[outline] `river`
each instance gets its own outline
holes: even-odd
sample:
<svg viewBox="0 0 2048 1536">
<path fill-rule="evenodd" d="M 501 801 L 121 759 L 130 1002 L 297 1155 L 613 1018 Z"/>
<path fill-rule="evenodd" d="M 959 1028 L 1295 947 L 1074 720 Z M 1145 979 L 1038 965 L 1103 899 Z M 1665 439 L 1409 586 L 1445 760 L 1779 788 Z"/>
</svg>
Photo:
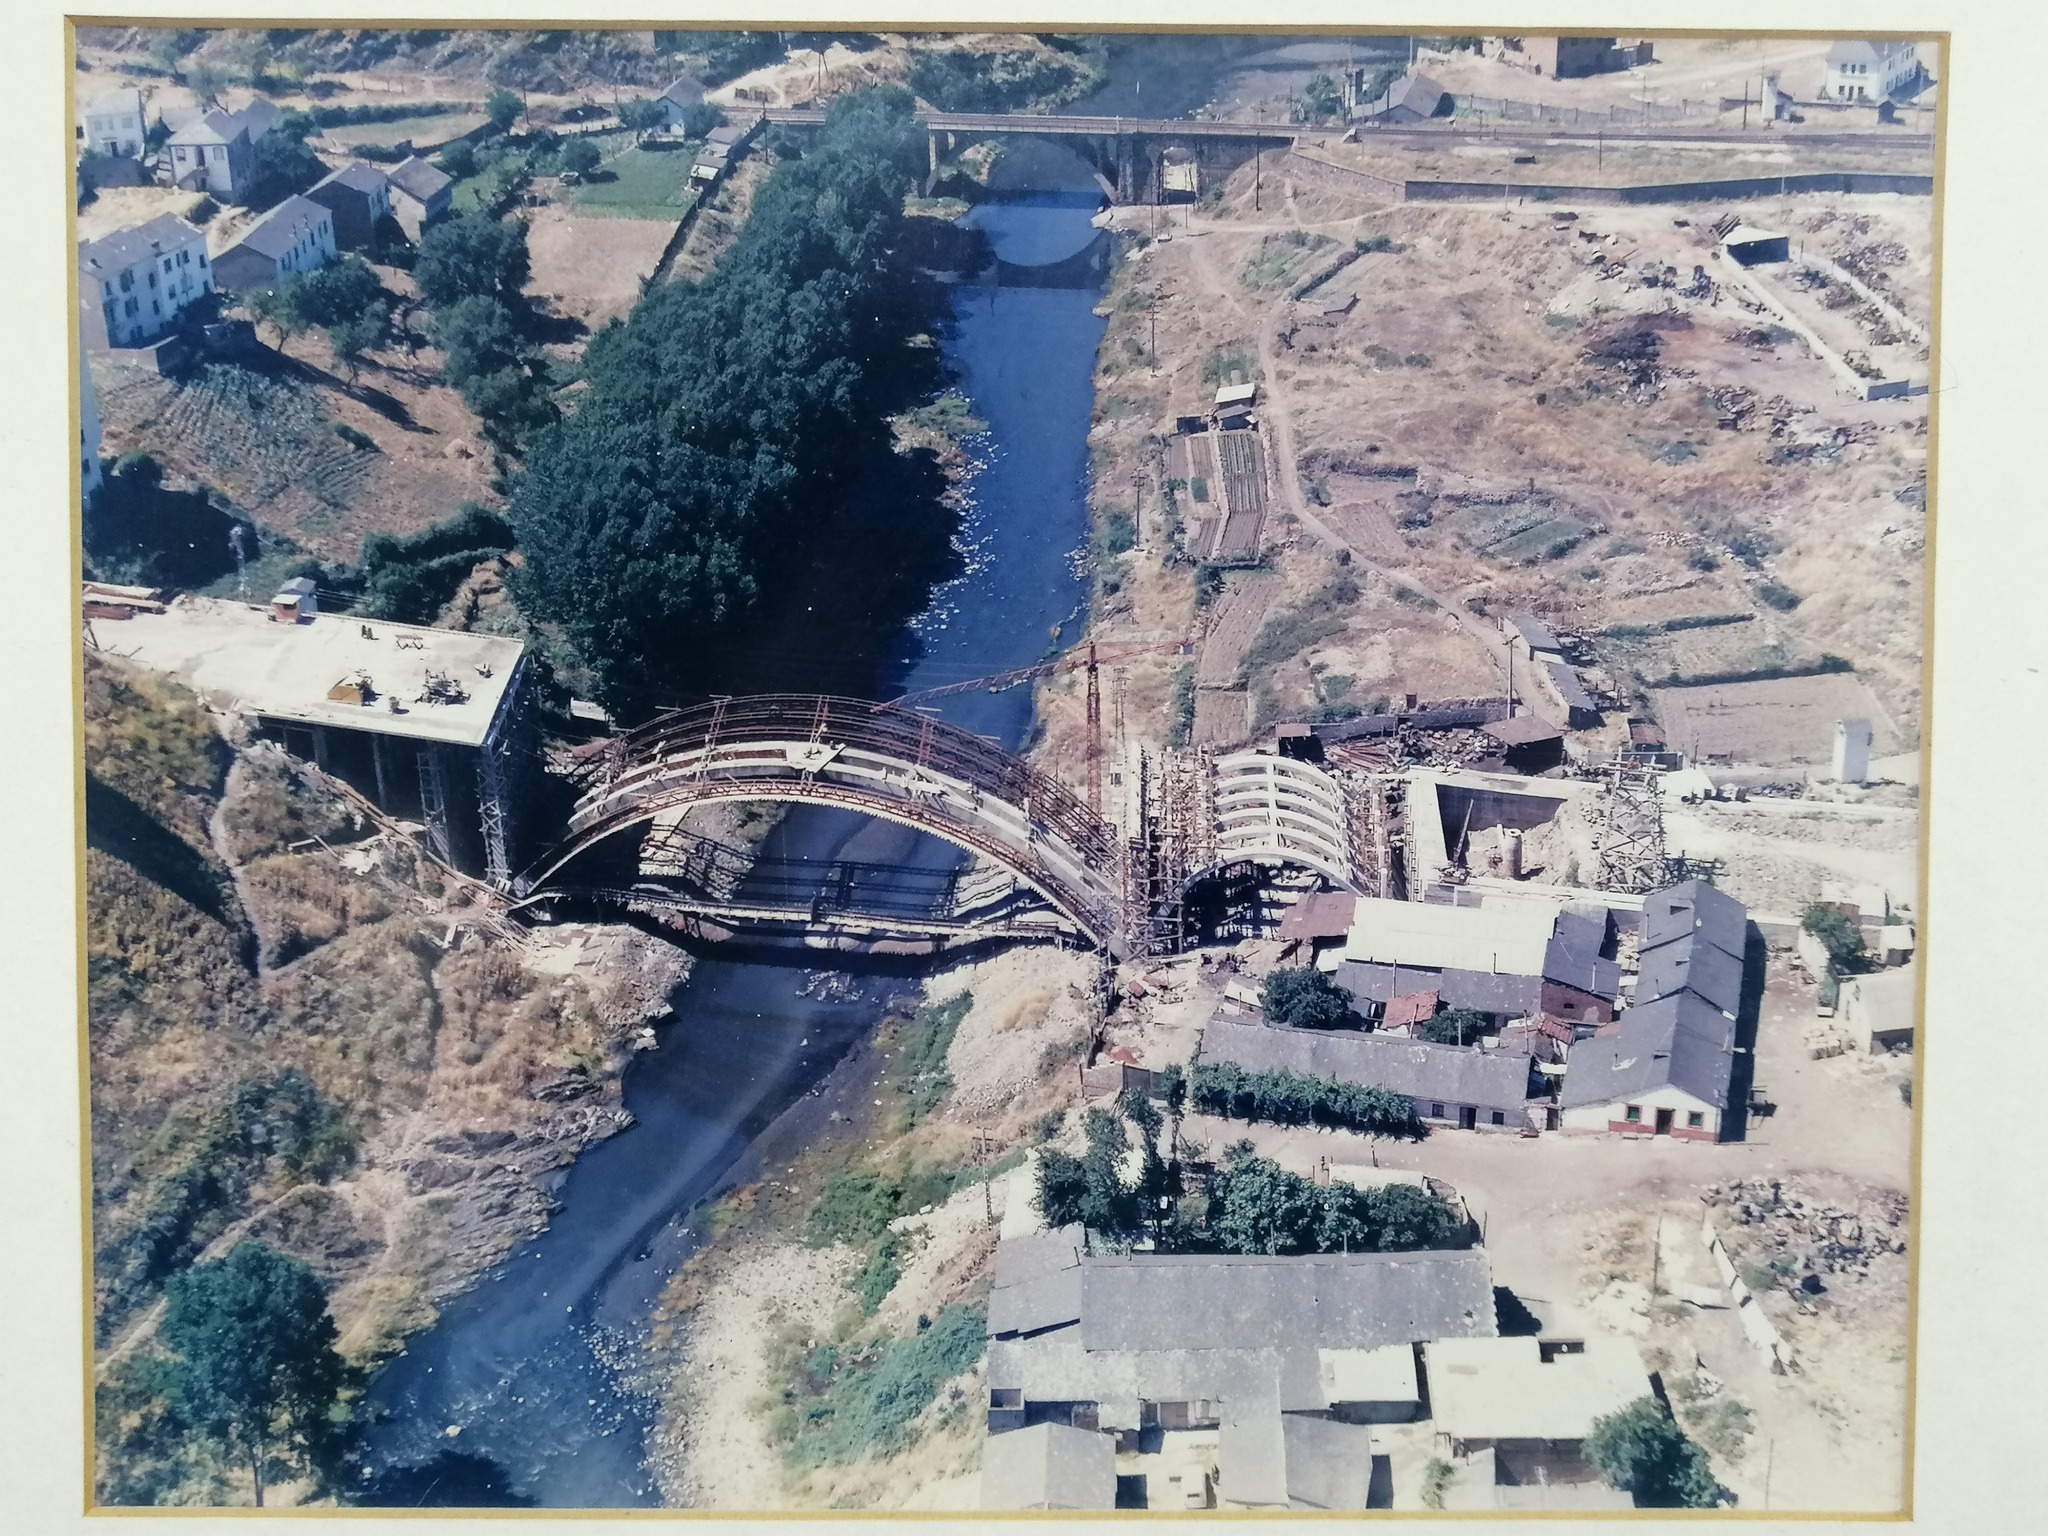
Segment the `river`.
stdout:
<svg viewBox="0 0 2048 1536">
<path fill-rule="evenodd" d="M 663 1285 L 696 1246 L 689 1213 L 749 1171 L 749 1148 L 774 1119 L 818 1085 L 870 1033 L 902 980 L 844 969 L 824 978 L 793 957 L 789 963 L 704 959 L 677 992 L 657 1049 L 633 1059 L 622 1086 L 634 1127 L 585 1151 L 560 1177 L 554 1220 L 460 1297 L 371 1382 L 370 1400 L 383 1419 L 365 1436 L 360 1503 L 441 1506 L 531 1504 L 557 1508 L 654 1506 L 659 1499 L 643 1458 L 657 1403 L 635 1372 L 648 1319 Z M 1032 663 L 1079 633 L 1087 587 L 1073 560 L 1088 540 L 1086 485 L 1094 358 L 1103 330 L 1097 289 L 955 285 L 941 346 L 952 377 L 988 430 L 968 447 L 974 461 L 960 535 L 964 573 L 938 590 L 877 678 L 877 688 L 912 689 Z M 1051 266 L 1088 246 L 1098 196 L 1078 160 L 1064 188 L 1005 195 L 968 214 L 1008 266 Z M 826 863 L 844 858 L 945 868 L 962 856 L 940 841 L 844 812 L 797 807 L 778 825 L 763 853 Z M 1032 729 L 1030 688 L 972 693 L 943 701 L 946 718 L 1017 748 Z"/>
</svg>

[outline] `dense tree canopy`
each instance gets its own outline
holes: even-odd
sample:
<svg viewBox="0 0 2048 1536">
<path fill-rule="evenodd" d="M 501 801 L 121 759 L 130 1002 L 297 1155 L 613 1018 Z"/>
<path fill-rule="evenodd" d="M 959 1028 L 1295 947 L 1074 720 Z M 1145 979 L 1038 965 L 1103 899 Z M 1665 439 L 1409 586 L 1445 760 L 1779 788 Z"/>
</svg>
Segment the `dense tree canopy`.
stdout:
<svg viewBox="0 0 2048 1536">
<path fill-rule="evenodd" d="M 267 1464 L 275 1461 L 318 1472 L 335 1447 L 335 1411 L 346 1368 L 334 1349 L 336 1333 L 321 1283 L 306 1265 L 255 1242 L 242 1242 L 222 1261 L 195 1265 L 168 1283 L 161 1339 L 176 1358 L 175 1382 L 183 1416 L 251 1470 L 256 1504 L 262 1506 Z"/>
<path fill-rule="evenodd" d="M 1421 1030 L 1422 1038 L 1435 1043 L 1468 1046 L 1473 1044 L 1488 1031 L 1489 1023 L 1486 1015 L 1467 1009 L 1443 1009 L 1422 1023 Z"/>
<path fill-rule="evenodd" d="M 519 95 L 507 89 L 499 88 L 490 92 L 484 103 L 486 115 L 492 127 L 499 133 L 509 132 L 523 110 L 523 103 Z"/>
<path fill-rule="evenodd" d="M 421 237 L 413 276 L 428 304 L 441 308 L 470 296 L 485 296 L 508 302 L 517 299 L 529 274 L 526 226 L 518 220 L 498 220 L 479 213 L 447 219 L 429 228 Z"/>
<path fill-rule="evenodd" d="M 1597 1419 L 1584 1443 L 1585 1455 L 1611 1486 L 1632 1494 L 1639 1508 L 1711 1508 L 1717 1506 L 1720 1492 L 1705 1453 L 1686 1436 L 1660 1401 L 1646 1395 L 1620 1410 Z"/>
<path fill-rule="evenodd" d="M 535 438 L 510 508 L 526 559 L 518 577 L 521 603 L 532 615 L 561 625 L 615 702 L 703 688 L 777 596 L 836 544 L 890 545 L 891 564 L 875 580 L 900 581 L 919 574 L 918 538 L 897 497 L 872 505 L 892 456 L 883 417 L 914 377 L 905 341 L 922 319 L 915 273 L 894 257 L 921 148 L 906 92 L 880 89 L 840 99 L 801 158 L 780 164 L 758 192 L 740 238 L 702 282 L 657 284 L 627 319 L 592 338 L 583 364 L 589 384 L 572 415 Z"/>
<path fill-rule="evenodd" d="M 1859 927 L 1837 906 L 1817 902 L 1809 905 L 1802 916 L 1802 928 L 1821 941 L 1839 973 L 1852 974 L 1867 969 L 1870 960 Z"/>
<path fill-rule="evenodd" d="M 1421 1136 L 1422 1128 L 1411 1098 L 1387 1088 L 1283 1071 L 1251 1071 L 1232 1063 L 1196 1062 L 1192 1077 L 1192 1098 L 1199 1111 L 1218 1116 L 1283 1124 L 1309 1124 L 1397 1136 Z"/>
<path fill-rule="evenodd" d="M 1362 1188 L 1338 1181 L 1322 1187 L 1255 1154 L 1249 1141 L 1228 1149 L 1224 1169 L 1209 1182 L 1208 1235 L 1225 1252 L 1269 1255 L 1320 1252 L 1408 1251 L 1449 1246 L 1458 1238 L 1459 1218 L 1445 1201 L 1423 1189 L 1405 1185 Z"/>
<path fill-rule="evenodd" d="M 1350 996 L 1326 975 L 1313 967 L 1275 970 L 1266 980 L 1261 990 L 1261 1005 L 1268 1018 L 1275 1022 L 1295 1027 L 1326 1029 L 1343 1027 L 1354 1022 Z"/>
</svg>

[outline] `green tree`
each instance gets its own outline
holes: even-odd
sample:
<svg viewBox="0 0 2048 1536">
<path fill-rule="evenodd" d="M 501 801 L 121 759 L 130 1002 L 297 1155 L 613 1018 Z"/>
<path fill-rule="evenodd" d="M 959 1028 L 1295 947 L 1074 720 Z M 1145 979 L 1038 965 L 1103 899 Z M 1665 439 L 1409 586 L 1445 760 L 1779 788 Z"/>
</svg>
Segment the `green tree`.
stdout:
<svg viewBox="0 0 2048 1536">
<path fill-rule="evenodd" d="M 326 335 L 335 360 L 346 372 L 348 382 L 352 385 L 357 381 L 365 353 L 377 347 L 384 338 L 386 329 L 382 313 L 375 311 L 367 311 L 327 328 Z"/>
<path fill-rule="evenodd" d="M 473 294 L 435 312 L 428 328 L 431 341 L 444 353 L 444 373 L 459 388 L 471 378 L 509 367 L 524 367 L 536 352 L 519 333 L 508 310 L 494 298 Z"/>
<path fill-rule="evenodd" d="M 176 1358 L 176 1391 L 183 1414 L 198 1429 L 251 1469 L 256 1506 L 263 1505 L 266 1466 L 275 1461 L 321 1474 L 338 1445 L 336 1405 L 347 1373 L 334 1348 L 336 1333 L 321 1283 L 304 1263 L 247 1240 L 219 1262 L 197 1264 L 168 1282 L 161 1337 Z"/>
<path fill-rule="evenodd" d="M 313 119 L 303 111 L 287 110 L 254 144 L 254 166 L 245 200 L 249 206 L 262 207 L 310 186 L 326 174 L 326 167 L 303 141 L 316 129 Z"/>
<path fill-rule="evenodd" d="M 450 176 L 460 179 L 475 175 L 478 168 L 478 160 L 474 145 L 468 139 L 457 139 L 443 147 L 438 153 L 437 157 L 440 167 Z"/>
<path fill-rule="evenodd" d="M 776 599 L 807 578 L 822 550 L 890 546 L 896 559 L 873 577 L 906 593 L 949 557 L 934 536 L 939 523 L 908 520 L 899 501 L 885 523 L 861 486 L 901 462 L 885 444 L 888 403 L 923 385 L 929 364 L 904 350 L 903 339 L 931 323 L 912 266 L 898 254 L 923 145 L 905 92 L 877 89 L 836 100 L 822 128 L 762 184 L 737 240 L 703 281 L 654 285 L 626 321 L 593 336 L 582 363 L 588 383 L 571 415 L 535 439 L 510 504 L 526 560 L 514 577 L 523 611 L 559 626 L 600 677 L 600 694 L 622 708 L 642 708 L 648 696 L 724 686 L 750 632 L 772 619 Z M 880 587 L 863 600 L 873 613 L 899 597 Z"/>
<path fill-rule="evenodd" d="M 427 303 L 439 307 L 469 296 L 488 296 L 507 303 L 517 297 L 529 274 L 526 227 L 523 222 L 496 220 L 480 213 L 451 218 L 431 227 L 421 236 L 413 276 Z"/>
<path fill-rule="evenodd" d="M 1368 1206 L 1374 1246 L 1381 1251 L 1411 1251 L 1449 1246 L 1459 1227 L 1458 1217 L 1449 1204 L 1427 1190 L 1404 1184 L 1391 1184 L 1369 1192 Z"/>
<path fill-rule="evenodd" d="M 1487 1015 L 1469 1009 L 1445 1009 L 1424 1021 L 1421 1027 L 1421 1038 L 1435 1043 L 1466 1046 L 1474 1044 L 1490 1028 Z"/>
<path fill-rule="evenodd" d="M 1055 1228 L 1083 1221 L 1084 1204 L 1088 1191 L 1088 1178 L 1082 1160 L 1066 1153 L 1047 1148 L 1039 1153 L 1037 1204 L 1047 1223 Z"/>
<path fill-rule="evenodd" d="M 1322 1194 L 1312 1182 L 1255 1155 L 1250 1142 L 1240 1142 L 1227 1150 L 1224 1169 L 1212 1180 L 1209 1193 L 1208 1226 L 1213 1239 L 1228 1253 L 1274 1255 L 1319 1251 L 1318 1235 L 1326 1211 Z"/>
<path fill-rule="evenodd" d="M 308 326 L 341 325 L 375 309 L 380 316 L 388 312 L 390 297 L 368 265 L 350 254 L 326 265 L 287 279 L 283 286 L 290 291 L 296 310 Z"/>
<path fill-rule="evenodd" d="M 508 367 L 472 376 L 459 387 L 463 400 L 481 419 L 486 432 L 501 448 L 518 449 L 530 436 L 558 419 L 558 413 L 549 397 L 545 383 L 524 368 Z"/>
<path fill-rule="evenodd" d="M 485 113 L 493 129 L 500 134 L 508 133 L 523 111 L 523 104 L 520 96 L 510 90 L 499 88 L 490 92 L 484 103 Z"/>
<path fill-rule="evenodd" d="M 727 121 L 724 111 L 713 102 L 700 101 L 687 105 L 683 110 L 679 126 L 687 139 L 701 140 Z"/>
<path fill-rule="evenodd" d="M 1342 97 L 1336 82 L 1329 74 L 1320 71 L 1310 77 L 1303 88 L 1301 101 L 1304 119 L 1310 123 L 1322 122 L 1337 116 L 1342 111 Z"/>
<path fill-rule="evenodd" d="M 224 67 L 211 61 L 201 60 L 187 65 L 182 72 L 183 83 L 193 92 L 201 107 L 218 107 L 221 93 L 232 81 L 231 73 Z"/>
<path fill-rule="evenodd" d="M 1868 968 L 1869 957 L 1859 927 L 1835 906 L 1815 902 L 1808 906 L 1802 916 L 1802 927 L 1821 941 L 1839 973 L 1855 974 Z"/>
<path fill-rule="evenodd" d="M 1659 1400 L 1647 1394 L 1617 1412 L 1596 1419 L 1584 1443 L 1585 1455 L 1611 1486 L 1631 1494 L 1639 1508 L 1715 1508 L 1721 1495 L 1705 1453 L 1686 1436 Z"/>
<path fill-rule="evenodd" d="M 666 126 L 668 119 L 667 109 L 660 101 L 649 99 L 637 99 L 619 103 L 618 115 L 621 126 L 637 136 L 642 136 Z"/>
<path fill-rule="evenodd" d="M 596 170 L 602 158 L 598 147 L 587 138 L 577 138 L 566 142 L 556 154 L 556 163 L 560 170 L 580 176 L 587 176 Z"/>
<path fill-rule="evenodd" d="M 1171 1063 L 1161 1071 L 1164 1098 L 1169 1116 L 1177 1120 L 1183 1115 L 1187 1100 L 1188 1084 L 1186 1072 L 1179 1063 Z"/>
<path fill-rule="evenodd" d="M 1276 970 L 1268 977 L 1261 990 L 1261 1005 L 1268 1019 L 1294 1027 L 1324 1029 L 1343 1027 L 1353 1020 L 1350 996 L 1314 967 Z"/>
<path fill-rule="evenodd" d="M 296 293 L 288 281 L 275 287 L 250 293 L 243 301 L 255 323 L 270 325 L 276 335 L 276 348 L 283 351 L 291 336 L 307 328 L 307 323 L 297 307 Z"/>
</svg>

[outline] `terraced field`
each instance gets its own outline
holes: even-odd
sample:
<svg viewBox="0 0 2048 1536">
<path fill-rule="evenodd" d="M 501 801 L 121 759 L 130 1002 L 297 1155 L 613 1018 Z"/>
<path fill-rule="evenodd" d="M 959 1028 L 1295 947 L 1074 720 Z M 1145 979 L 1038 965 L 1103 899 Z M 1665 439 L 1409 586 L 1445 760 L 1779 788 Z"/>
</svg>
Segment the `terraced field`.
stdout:
<svg viewBox="0 0 2048 1536">
<path fill-rule="evenodd" d="M 379 456 L 339 437 L 310 392 L 244 368 L 215 364 L 182 383 L 130 368 L 108 368 L 100 378 L 101 415 L 108 433 L 144 440 L 172 472 L 206 483 L 273 526 L 288 523 L 313 532 L 329 524 L 367 488 Z"/>
</svg>

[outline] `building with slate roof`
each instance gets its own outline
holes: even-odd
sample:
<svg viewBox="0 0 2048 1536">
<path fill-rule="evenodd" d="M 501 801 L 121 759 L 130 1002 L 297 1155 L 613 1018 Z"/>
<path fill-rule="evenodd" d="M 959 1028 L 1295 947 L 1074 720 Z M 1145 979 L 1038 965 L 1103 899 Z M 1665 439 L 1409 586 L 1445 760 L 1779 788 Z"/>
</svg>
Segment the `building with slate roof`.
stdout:
<svg viewBox="0 0 2048 1536">
<path fill-rule="evenodd" d="M 1741 903 L 1714 886 L 1695 879 L 1644 897 L 1632 999 L 1611 1028 L 1571 1048 L 1559 1102 L 1565 1130 L 1600 1130 L 1712 1140 L 1728 1134 L 1734 1104 L 1737 1030 L 1747 977 L 1748 914 Z"/>
<path fill-rule="evenodd" d="M 293 195 L 276 206 L 249 228 L 236 243 L 215 257 L 215 280 L 221 288 L 235 294 L 271 290 L 287 279 L 321 268 L 334 258 L 337 249 L 333 217 L 328 207 L 305 196 Z"/>
<path fill-rule="evenodd" d="M 995 1510 L 1103 1510 L 1115 1508 L 1117 1485 L 1114 1442 L 1104 1434 L 1048 1422 L 988 1438 L 984 1447 L 981 1476 L 981 1508 Z"/>
<path fill-rule="evenodd" d="M 178 216 L 166 214 L 140 225 L 77 246 L 81 345 L 88 349 L 129 348 L 150 344 L 173 328 L 184 309 L 213 291 L 215 280 L 202 231 Z"/>
<path fill-rule="evenodd" d="M 1735 1021 L 1693 993 L 1682 992 L 1623 1010 L 1614 1033 L 1579 1042 L 1571 1049 L 1559 1102 L 1564 1129 L 1662 1135 L 1695 1140 L 1719 1140 L 1729 1127 L 1735 1056 Z"/>
<path fill-rule="evenodd" d="M 1526 1050 L 1440 1044 L 1399 1034 L 1348 1030 L 1326 1031 L 1291 1029 L 1262 1022 L 1242 1023 L 1218 1017 L 1205 1028 L 1199 1060 L 1204 1063 L 1226 1063 L 1254 1072 L 1284 1072 L 1391 1090 L 1413 1100 L 1418 1118 L 1433 1126 L 1520 1132 L 1539 1126 L 1543 1104 L 1531 1104 L 1532 1059 Z"/>
<path fill-rule="evenodd" d="M 306 191 L 305 197 L 326 207 L 333 216 L 335 243 L 344 250 L 364 250 L 374 245 L 378 226 L 392 215 L 391 188 L 388 176 L 377 167 L 357 160 L 334 171 Z"/>
<path fill-rule="evenodd" d="M 1834 43 L 1827 56 L 1821 96 L 1823 100 L 1874 103 L 1911 93 L 1909 88 L 1920 83 L 1923 73 L 1914 42 L 1903 40 L 1847 40 Z"/>
<path fill-rule="evenodd" d="M 1412 1420 L 1422 1405 L 1415 1346 L 1439 1338 L 1493 1337 L 1497 1331 L 1490 1266 L 1482 1250 L 1267 1257 L 1189 1254 L 1087 1255 L 1078 1225 L 1000 1243 L 988 1315 L 989 1447 L 1006 1469 L 1050 1454 L 1002 1442 L 1046 1424 L 1092 1433 L 1141 1470 L 1138 1502 L 1154 1507 L 1367 1508 L 1384 1477 L 1363 1424 Z"/>
<path fill-rule="evenodd" d="M 81 108 L 82 136 L 87 153 L 116 157 L 139 158 L 143 153 L 146 134 L 146 112 L 141 90 L 133 87 L 124 87 L 100 93 L 88 99 Z"/>
<path fill-rule="evenodd" d="M 1638 1005 L 1689 991 L 1733 1019 L 1739 1014 L 1745 971 L 1744 961 L 1701 938 L 1689 935 L 1646 951 L 1641 954 L 1633 1001 Z"/>
<path fill-rule="evenodd" d="M 1396 80 L 1377 98 L 1354 105 L 1351 114 L 1353 122 L 1377 125 L 1407 124 L 1426 120 L 1451 111 L 1451 96 L 1442 86 L 1426 75 L 1411 72 Z"/>
<path fill-rule="evenodd" d="M 1743 904 L 1709 883 L 1693 879 L 1645 897 L 1638 949 L 1645 951 L 1688 934 L 1695 934 L 1739 959 L 1746 955 L 1748 916 Z"/>
<path fill-rule="evenodd" d="M 227 202 L 243 202 L 257 176 L 256 143 L 274 126 L 280 114 L 276 106 L 259 98 L 238 112 L 208 110 L 176 130 L 166 141 L 174 183 L 182 190 L 203 191 Z"/>
<path fill-rule="evenodd" d="M 417 244 L 425 227 L 446 214 L 452 205 L 454 179 L 434 164 L 414 155 L 394 166 L 388 173 L 391 212 L 411 242 Z"/>
</svg>

